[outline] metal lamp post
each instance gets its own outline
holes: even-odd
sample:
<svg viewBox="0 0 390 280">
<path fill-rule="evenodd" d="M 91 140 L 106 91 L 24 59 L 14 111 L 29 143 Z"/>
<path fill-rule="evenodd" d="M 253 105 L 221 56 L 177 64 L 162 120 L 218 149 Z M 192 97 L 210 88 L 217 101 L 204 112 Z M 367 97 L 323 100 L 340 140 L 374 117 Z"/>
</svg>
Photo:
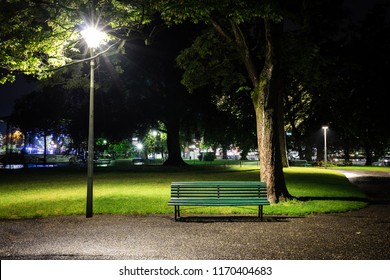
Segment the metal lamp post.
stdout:
<svg viewBox="0 0 390 280">
<path fill-rule="evenodd" d="M 324 164 L 326 170 L 327 167 L 327 132 L 328 126 L 323 126 L 322 128 L 324 131 Z"/>
<path fill-rule="evenodd" d="M 105 36 L 105 34 L 95 28 L 87 28 L 81 32 L 90 50 L 90 88 L 89 111 L 89 122 L 88 145 L 87 174 L 87 192 L 86 213 L 86 217 L 88 218 L 93 216 L 93 179 L 94 157 L 94 69 L 95 65 L 94 56 L 94 51 L 99 45 Z"/>
</svg>

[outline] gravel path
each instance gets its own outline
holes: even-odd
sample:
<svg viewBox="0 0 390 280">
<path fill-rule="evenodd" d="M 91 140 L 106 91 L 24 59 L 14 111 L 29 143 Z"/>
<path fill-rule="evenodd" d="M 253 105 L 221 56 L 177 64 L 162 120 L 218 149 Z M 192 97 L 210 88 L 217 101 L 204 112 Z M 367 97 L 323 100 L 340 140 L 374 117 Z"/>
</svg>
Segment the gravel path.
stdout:
<svg viewBox="0 0 390 280">
<path fill-rule="evenodd" d="M 184 260 L 193 259 L 226 259 L 285 259 L 289 260 L 322 259 L 358 259 L 362 260 L 375 259 L 390 260 L 390 173 L 369 173 L 345 172 L 346 176 L 368 194 L 372 204 L 363 210 L 339 214 L 327 214 L 304 217 L 265 216 L 265 223 L 254 222 L 251 217 L 220 218 L 196 220 L 189 222 L 174 222 L 173 216 L 153 216 L 99 215 L 87 219 L 83 216 L 52 217 L 41 219 L 11 220 L 0 220 L 0 259 L 154 259 L 180 259 Z"/>
</svg>

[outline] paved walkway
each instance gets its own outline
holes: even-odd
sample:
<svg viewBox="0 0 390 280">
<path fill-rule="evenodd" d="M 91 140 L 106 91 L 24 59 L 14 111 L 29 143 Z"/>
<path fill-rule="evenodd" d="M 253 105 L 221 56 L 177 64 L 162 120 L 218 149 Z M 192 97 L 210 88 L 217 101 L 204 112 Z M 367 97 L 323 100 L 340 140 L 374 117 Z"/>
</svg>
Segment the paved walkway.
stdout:
<svg viewBox="0 0 390 280">
<path fill-rule="evenodd" d="M 174 222 L 172 216 L 151 216 L 143 217 L 119 215 L 102 215 L 87 219 L 83 216 L 53 217 L 42 219 L 14 220 L 0 220 L 0 259 L 163 259 L 201 259 L 205 260 L 214 259 L 289 259 L 390 259 L 390 174 L 368 174 L 346 173 L 352 182 L 357 183 L 370 197 L 373 204 L 362 210 L 339 214 L 331 214 L 300 217 L 266 216 L 264 223 L 254 222 L 247 218 L 204 220 L 192 222 Z"/>
</svg>

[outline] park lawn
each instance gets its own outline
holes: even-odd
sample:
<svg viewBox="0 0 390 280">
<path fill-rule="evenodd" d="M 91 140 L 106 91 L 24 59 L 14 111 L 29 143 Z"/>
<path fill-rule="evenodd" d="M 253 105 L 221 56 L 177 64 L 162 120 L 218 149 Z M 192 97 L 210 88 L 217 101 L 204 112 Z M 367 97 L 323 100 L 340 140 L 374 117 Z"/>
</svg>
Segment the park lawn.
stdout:
<svg viewBox="0 0 390 280">
<path fill-rule="evenodd" d="M 259 176 L 258 167 L 249 166 L 237 167 L 228 167 L 218 168 L 168 168 L 160 167 L 123 170 L 105 169 L 96 169 L 94 177 L 94 201 L 93 210 L 94 214 L 121 214 L 138 215 L 161 214 L 173 215 L 173 208 L 167 205 L 170 195 L 170 182 L 175 181 L 206 180 L 258 180 Z M 66 169 L 48 169 L 0 170 L 0 218 L 11 219 L 42 217 L 57 215 L 84 215 L 86 198 L 86 170 Z M 365 197 L 356 186 L 352 185 L 344 175 L 334 170 L 302 167 L 285 168 L 287 186 L 291 194 L 298 198 L 288 202 L 264 207 L 264 215 L 292 215 L 296 216 L 323 213 L 341 212 L 359 209 L 366 206 Z M 257 207 L 182 207 L 182 214 L 257 214 Z"/>
</svg>

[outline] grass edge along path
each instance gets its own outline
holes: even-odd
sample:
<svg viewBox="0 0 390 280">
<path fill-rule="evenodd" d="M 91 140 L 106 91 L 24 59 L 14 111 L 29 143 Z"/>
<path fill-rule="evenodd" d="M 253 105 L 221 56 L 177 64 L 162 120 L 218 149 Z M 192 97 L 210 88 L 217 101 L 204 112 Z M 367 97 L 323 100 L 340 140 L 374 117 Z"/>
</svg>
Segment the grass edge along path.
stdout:
<svg viewBox="0 0 390 280">
<path fill-rule="evenodd" d="M 150 169 L 112 170 L 108 169 L 96 170 L 94 180 L 94 214 L 115 214 L 138 215 L 163 214 L 173 215 L 173 208 L 166 205 L 169 199 L 170 185 L 171 181 L 210 180 L 258 180 L 259 174 L 258 167 L 247 167 L 170 169 L 162 167 Z M 61 169 L 26 169 L 24 170 L 0 170 L 0 218 L 7 219 L 33 218 L 60 215 L 85 215 L 86 185 L 86 174 L 83 170 Z M 264 207 L 264 215 L 284 215 L 299 216 L 320 213 L 331 213 L 355 210 L 368 206 L 365 195 L 342 174 L 334 170 L 302 167 L 285 168 L 286 183 L 290 193 L 299 199 Z M 183 207 L 182 214 L 254 215 L 257 213 L 257 207 Z"/>
</svg>

